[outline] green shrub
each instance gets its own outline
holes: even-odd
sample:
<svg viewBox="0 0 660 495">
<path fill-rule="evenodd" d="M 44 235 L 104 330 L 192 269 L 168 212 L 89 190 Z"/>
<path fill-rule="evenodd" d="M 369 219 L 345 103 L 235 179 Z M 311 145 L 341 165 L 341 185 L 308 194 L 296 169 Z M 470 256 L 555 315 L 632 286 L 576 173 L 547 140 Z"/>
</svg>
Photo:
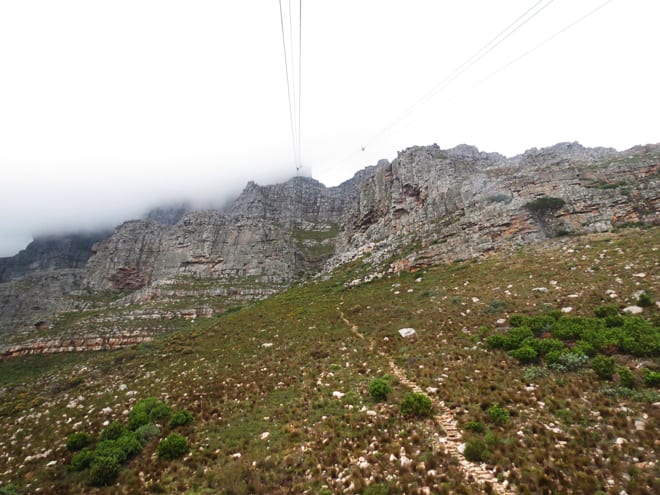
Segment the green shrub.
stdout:
<svg viewBox="0 0 660 495">
<path fill-rule="evenodd" d="M 179 458 L 186 454 L 189 449 L 187 439 L 178 433 L 172 433 L 160 442 L 157 449 L 158 457 L 171 460 Z"/>
<path fill-rule="evenodd" d="M 497 404 L 492 404 L 487 410 L 488 415 L 491 421 L 496 424 L 500 425 L 504 424 L 510 420 L 510 414 L 508 410 L 502 407 Z"/>
<path fill-rule="evenodd" d="M 526 322 L 525 326 L 529 327 L 532 332 L 537 336 L 550 331 L 555 324 L 557 320 L 549 315 L 541 315 L 528 318 Z"/>
<path fill-rule="evenodd" d="M 611 380 L 616 368 L 615 360 L 611 357 L 606 356 L 602 355 L 596 355 L 591 361 L 591 367 L 601 379 Z"/>
<path fill-rule="evenodd" d="M 369 388 L 369 392 L 372 398 L 377 402 L 383 402 L 387 400 L 388 395 L 392 392 L 392 388 L 386 380 L 382 378 L 375 378 L 370 384 Z"/>
<path fill-rule="evenodd" d="M 485 431 L 485 427 L 483 423 L 479 421 L 467 421 L 463 426 L 464 430 L 472 431 L 476 433 L 482 433 Z"/>
<path fill-rule="evenodd" d="M 584 340 L 578 340 L 575 344 L 571 349 L 572 353 L 582 354 L 588 356 L 594 356 L 596 353 L 594 346 L 590 343 Z"/>
<path fill-rule="evenodd" d="M 623 316 L 618 314 L 614 315 L 606 316 L 604 319 L 606 327 L 611 328 L 622 327 L 624 324 L 625 320 Z"/>
<path fill-rule="evenodd" d="M 653 306 L 654 302 L 649 294 L 645 292 L 642 292 L 639 296 L 637 301 L 637 305 L 641 307 L 648 307 Z"/>
<path fill-rule="evenodd" d="M 635 379 L 634 375 L 630 369 L 624 366 L 622 366 L 617 368 L 617 373 L 619 377 L 619 381 L 622 386 L 633 389 L 635 386 Z"/>
<path fill-rule="evenodd" d="M 509 354 L 523 364 L 527 364 L 532 363 L 536 361 L 538 357 L 538 352 L 532 347 L 528 345 L 524 345 L 516 349 L 509 351 Z"/>
<path fill-rule="evenodd" d="M 660 356 L 660 327 L 652 325 L 649 321 L 637 316 L 631 316 L 625 318 L 624 324 L 619 333 L 619 346 L 625 352 L 636 356 L 647 357 Z"/>
<path fill-rule="evenodd" d="M 120 464 L 126 461 L 128 457 L 127 453 L 122 449 L 117 440 L 105 440 L 98 443 L 93 453 L 94 458 L 99 457 L 110 457 L 116 459 L 119 464 Z"/>
<path fill-rule="evenodd" d="M 660 386 L 660 372 L 649 370 L 651 369 L 645 368 L 643 374 L 643 380 L 645 385 L 651 387 L 656 387 Z"/>
<path fill-rule="evenodd" d="M 103 430 L 100 435 L 100 440 L 116 440 L 122 436 L 127 431 L 125 426 L 121 423 L 117 421 L 113 421 Z"/>
<path fill-rule="evenodd" d="M 129 427 L 132 431 L 139 427 L 158 420 L 171 418 L 172 410 L 160 400 L 154 397 L 150 397 L 140 401 L 135 404 L 129 413 Z"/>
<path fill-rule="evenodd" d="M 468 440 L 465 444 L 464 455 L 467 460 L 473 462 L 483 462 L 487 460 L 488 454 L 485 442 L 479 438 L 475 438 Z"/>
<path fill-rule="evenodd" d="M 566 346 L 562 341 L 558 339 L 552 338 L 540 339 L 536 338 L 525 341 L 524 345 L 529 345 L 541 356 L 545 355 L 552 351 L 559 351 L 564 350 Z"/>
<path fill-rule="evenodd" d="M 546 362 L 548 363 L 548 367 L 554 371 L 563 372 L 570 372 L 579 370 L 588 362 L 588 358 L 586 355 L 579 352 L 566 350 L 562 351 L 551 351 L 546 356 Z"/>
<path fill-rule="evenodd" d="M 190 412 L 186 410 L 182 410 L 175 413 L 171 416 L 169 426 L 170 424 L 170 428 L 174 428 L 180 426 L 184 426 L 192 424 L 194 420 L 193 416 Z"/>
<path fill-rule="evenodd" d="M 95 486 L 107 486 L 113 483 L 117 479 L 120 469 L 120 464 L 114 457 L 94 456 L 94 459 L 90 467 L 90 471 L 88 477 L 88 484 Z"/>
<path fill-rule="evenodd" d="M 510 316 L 509 320 L 509 324 L 513 327 L 519 327 L 525 325 L 526 319 L 527 318 L 523 315 L 518 314 L 514 314 Z"/>
<path fill-rule="evenodd" d="M 401 411 L 403 414 L 408 416 L 425 417 L 431 416 L 432 412 L 432 403 L 429 397 L 421 393 L 409 393 L 404 398 L 401 404 Z"/>
<path fill-rule="evenodd" d="M 75 452 L 80 450 L 89 445 L 92 441 L 92 437 L 88 433 L 82 432 L 76 432 L 69 436 L 66 446 L 69 451 Z"/>
<path fill-rule="evenodd" d="M 522 327 L 515 327 L 509 330 L 504 336 L 503 345 L 503 349 L 508 351 L 509 350 L 517 349 L 527 339 L 535 338 L 533 333 L 528 327 L 524 326 Z"/>
<path fill-rule="evenodd" d="M 141 452 L 143 446 L 138 435 L 134 432 L 127 432 L 116 440 L 118 448 L 121 448 L 129 459 L 134 456 Z"/>
<path fill-rule="evenodd" d="M 92 451 L 84 447 L 80 452 L 76 453 L 72 458 L 70 466 L 73 471 L 81 471 L 89 467 L 92 461 L 93 457 Z"/>
<path fill-rule="evenodd" d="M 546 216 L 559 209 L 566 204 L 563 199 L 555 197 L 541 197 L 525 204 L 524 207 L 530 212 L 539 216 Z"/>
<path fill-rule="evenodd" d="M 532 381 L 546 376 L 549 374 L 545 368 L 536 366 L 531 366 L 526 368 L 524 374 L 524 379 L 528 381 Z"/>
<path fill-rule="evenodd" d="M 594 313 L 596 317 L 600 318 L 604 318 L 610 316 L 615 316 L 619 315 L 619 311 L 617 307 L 613 305 L 603 305 L 594 309 Z"/>
<path fill-rule="evenodd" d="M 160 428 L 156 425 L 152 423 L 148 423 L 137 428 L 135 432 L 139 440 L 143 445 L 147 443 L 155 438 L 159 437 L 161 433 Z"/>
<path fill-rule="evenodd" d="M 487 337 L 485 341 L 487 348 L 492 349 L 501 349 L 504 347 L 505 335 L 497 334 Z"/>
</svg>

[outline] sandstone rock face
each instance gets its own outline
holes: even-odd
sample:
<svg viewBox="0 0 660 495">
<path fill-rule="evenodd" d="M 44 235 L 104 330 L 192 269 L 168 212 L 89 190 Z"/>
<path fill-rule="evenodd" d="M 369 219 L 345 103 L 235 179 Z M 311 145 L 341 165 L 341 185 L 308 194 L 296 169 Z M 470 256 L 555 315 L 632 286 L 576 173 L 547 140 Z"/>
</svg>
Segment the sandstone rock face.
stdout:
<svg viewBox="0 0 660 495">
<path fill-rule="evenodd" d="M 480 152 L 475 148 L 463 145 L 450 150 L 442 150 L 436 146 L 408 148 L 391 163 L 384 162 L 369 170 L 359 183 L 357 200 L 344 211 L 341 221 L 342 230 L 337 241 L 337 252 L 325 268 L 329 270 L 368 251 L 374 259 L 383 259 L 397 253 L 398 247 L 416 241 L 420 247 L 398 264 L 401 269 L 417 264 L 465 259 L 496 249 L 542 240 L 551 235 L 605 231 L 616 225 L 631 222 L 659 223 L 658 208 L 660 200 L 660 145 L 637 147 L 622 153 L 606 148 L 588 149 L 576 143 L 563 143 L 543 150 L 532 149 L 522 155 L 508 159 L 500 155 Z M 524 207 L 531 201 L 541 197 L 562 198 L 566 204 L 543 223 Z"/>
<path fill-rule="evenodd" d="M 97 232 L 42 236 L 36 238 L 23 250 L 13 257 L 0 258 L 0 283 L 21 278 L 33 272 L 71 268 L 82 268 L 93 254 L 92 247 L 95 243 L 109 236 L 111 232 L 103 231 Z"/>
<path fill-rule="evenodd" d="M 221 210 L 187 211 L 186 207 L 157 210 L 145 220 L 130 221 L 118 226 L 112 234 L 95 243 L 65 244 L 40 255 L 39 243 L 13 258 L 0 260 L 0 336 L 50 320 L 57 311 L 82 308 L 77 290 L 84 289 L 86 296 L 121 291 L 127 293 L 110 304 L 116 308 L 162 301 L 187 301 L 209 305 L 209 315 L 218 309 L 213 302 L 253 300 L 269 296 L 299 280 L 361 257 L 375 264 L 394 261 L 388 269 L 401 270 L 428 264 L 485 255 L 489 252 L 541 241 L 560 234 L 606 231 L 618 225 L 641 222 L 659 225 L 660 145 L 639 146 L 621 153 L 607 148 L 587 149 L 576 143 L 562 143 L 546 149 L 532 149 L 519 156 L 508 158 L 464 145 L 445 151 L 436 145 L 405 149 L 391 163 L 385 160 L 363 170 L 338 187 L 328 188 L 311 178 L 296 177 L 282 184 L 263 186 L 250 182 L 240 196 Z M 530 202 L 543 197 L 561 198 L 561 206 L 541 215 L 527 207 Z M 115 321 L 103 336 L 109 338 L 121 325 Z M 75 338 L 84 340 L 86 328 L 80 327 Z M 157 320 L 169 312 L 164 310 L 153 315 Z"/>
</svg>

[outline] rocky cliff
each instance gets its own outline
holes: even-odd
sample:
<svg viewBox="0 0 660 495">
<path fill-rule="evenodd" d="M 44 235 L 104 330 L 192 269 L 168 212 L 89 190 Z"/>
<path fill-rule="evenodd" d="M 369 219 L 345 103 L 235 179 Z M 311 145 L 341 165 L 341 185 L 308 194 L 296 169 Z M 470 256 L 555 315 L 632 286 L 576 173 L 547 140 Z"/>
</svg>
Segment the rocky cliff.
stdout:
<svg viewBox="0 0 660 495">
<path fill-rule="evenodd" d="M 533 149 L 511 159 L 464 145 L 445 151 L 436 145 L 405 149 L 391 162 L 383 160 L 338 187 L 328 188 L 313 179 L 296 177 L 282 184 L 263 186 L 250 182 L 240 196 L 221 210 L 187 211 L 187 207 L 163 209 L 144 220 L 129 221 L 117 227 L 111 235 L 92 238 L 38 240 L 16 257 L 0 261 L 0 337 L 53 320 L 53 315 L 66 309 L 111 308 L 115 313 L 125 306 L 151 304 L 156 320 L 177 305 L 177 311 L 208 315 L 225 310 L 231 304 L 268 296 L 304 278 L 361 257 L 376 270 L 399 270 L 427 264 L 485 255 L 489 252 L 542 241 L 552 236 L 609 230 L 619 225 L 660 224 L 658 213 L 660 184 L 660 145 L 641 146 L 622 152 L 604 148 L 590 149 L 575 143 L 563 143 L 546 149 Z M 554 198 L 557 207 L 540 212 L 529 207 L 538 198 Z M 76 338 L 84 340 L 88 327 L 80 325 Z M 159 328 L 138 330 L 150 335 Z M 117 314 L 104 320 L 116 322 Z M 54 243 L 58 249 L 42 249 Z M 112 335 L 112 325 L 103 335 Z"/>
</svg>

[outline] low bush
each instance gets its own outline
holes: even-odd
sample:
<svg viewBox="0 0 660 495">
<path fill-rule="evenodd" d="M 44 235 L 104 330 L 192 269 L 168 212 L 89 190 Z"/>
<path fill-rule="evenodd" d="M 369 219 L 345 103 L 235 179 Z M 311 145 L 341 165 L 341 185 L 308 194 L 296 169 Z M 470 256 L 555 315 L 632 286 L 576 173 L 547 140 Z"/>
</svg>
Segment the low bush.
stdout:
<svg viewBox="0 0 660 495">
<path fill-rule="evenodd" d="M 70 465 L 70 468 L 74 471 L 81 471 L 88 468 L 92 462 L 93 456 L 92 451 L 84 447 L 80 452 L 76 453 L 72 458 Z"/>
<path fill-rule="evenodd" d="M 143 446 L 138 435 L 134 432 L 127 432 L 116 440 L 117 446 L 123 450 L 127 457 L 129 459 L 141 452 Z"/>
<path fill-rule="evenodd" d="M 465 444 L 464 455 L 467 460 L 473 462 L 482 462 L 486 461 L 488 457 L 488 453 L 487 449 L 486 444 L 481 438 L 475 438 L 468 440 Z"/>
<path fill-rule="evenodd" d="M 101 432 L 100 436 L 100 440 L 116 440 L 122 436 L 127 431 L 125 426 L 121 423 L 117 421 L 113 421 Z"/>
<path fill-rule="evenodd" d="M 526 319 L 525 315 L 515 314 L 510 316 L 509 320 L 509 324 L 513 327 L 519 327 L 525 325 Z"/>
<path fill-rule="evenodd" d="M 599 378 L 607 380 L 611 380 L 615 371 L 616 367 L 615 360 L 611 357 L 606 356 L 602 355 L 596 355 L 591 361 L 591 367 L 596 373 Z"/>
<path fill-rule="evenodd" d="M 156 425 L 152 423 L 147 424 L 143 425 L 136 429 L 135 432 L 137 435 L 139 440 L 143 445 L 156 438 L 160 436 L 161 432 L 160 428 Z"/>
<path fill-rule="evenodd" d="M 87 433 L 81 432 L 74 433 L 68 438 L 66 446 L 68 450 L 72 452 L 76 452 L 91 444 L 93 438 Z"/>
<path fill-rule="evenodd" d="M 108 457 L 116 459 L 119 464 L 123 463 L 128 459 L 128 455 L 122 448 L 119 444 L 117 440 L 106 440 L 99 442 L 93 452 L 94 458 L 99 457 Z"/>
<path fill-rule="evenodd" d="M 424 394 L 418 393 L 409 393 L 404 398 L 401 404 L 401 413 L 407 416 L 426 417 L 431 416 L 432 412 L 432 403 L 429 397 Z"/>
<path fill-rule="evenodd" d="M 491 421 L 496 424 L 500 425 L 504 424 L 510 420 L 510 414 L 508 410 L 502 407 L 497 404 L 492 404 L 487 410 L 488 415 Z"/>
<path fill-rule="evenodd" d="M 537 379 L 546 377 L 549 374 L 545 368 L 537 366 L 531 366 L 526 368 L 524 374 L 524 379 L 528 381 L 532 381 Z"/>
<path fill-rule="evenodd" d="M 158 457 L 164 459 L 173 460 L 181 457 L 188 452 L 188 443 L 185 437 L 176 433 L 171 433 L 168 437 L 162 440 L 159 444 L 157 449 Z"/>
<path fill-rule="evenodd" d="M 563 351 L 552 351 L 546 355 L 546 361 L 550 370 L 561 372 L 572 372 L 581 369 L 589 360 L 588 356 L 579 352 L 565 350 Z"/>
<path fill-rule="evenodd" d="M 107 486 L 113 483 L 117 479 L 120 469 L 120 464 L 114 457 L 94 456 L 93 462 L 91 463 L 90 470 L 88 477 L 88 483 L 93 486 Z"/>
<path fill-rule="evenodd" d="M 467 421 L 463 426 L 464 430 L 472 431 L 476 433 L 482 433 L 485 431 L 485 427 L 483 423 L 479 421 Z"/>
<path fill-rule="evenodd" d="M 639 296 L 637 302 L 638 306 L 643 307 L 648 307 L 653 306 L 654 302 L 650 295 L 646 292 L 642 292 Z"/>
<path fill-rule="evenodd" d="M 174 428 L 180 426 L 184 426 L 192 424 L 194 420 L 193 416 L 190 412 L 186 410 L 182 410 L 175 413 L 171 416 L 169 426 L 170 424 L 170 428 Z"/>
<path fill-rule="evenodd" d="M 617 368 L 617 372 L 621 386 L 629 388 L 635 388 L 635 379 L 634 375 L 630 369 L 624 366 L 622 366 Z"/>
<path fill-rule="evenodd" d="M 594 309 L 594 313 L 596 317 L 600 318 L 604 318 L 610 316 L 616 316 L 620 313 L 617 307 L 613 305 L 602 305 Z"/>
<path fill-rule="evenodd" d="M 660 386 L 660 372 L 651 370 L 646 368 L 643 373 L 643 380 L 645 385 L 651 387 L 656 387 Z"/>
<path fill-rule="evenodd" d="M 373 400 L 379 402 L 383 402 L 387 400 L 388 395 L 392 392 L 392 388 L 386 380 L 382 378 L 377 378 L 372 381 L 369 387 L 369 392 Z"/>
<path fill-rule="evenodd" d="M 532 363 L 537 361 L 538 357 L 538 352 L 532 347 L 528 345 L 524 345 L 516 349 L 509 351 L 509 354 L 523 364 L 527 364 Z"/>
<path fill-rule="evenodd" d="M 172 410 L 160 400 L 154 397 L 150 397 L 140 401 L 135 404 L 129 413 L 129 429 L 135 430 L 141 426 L 163 419 L 169 419 L 172 413 Z"/>
</svg>

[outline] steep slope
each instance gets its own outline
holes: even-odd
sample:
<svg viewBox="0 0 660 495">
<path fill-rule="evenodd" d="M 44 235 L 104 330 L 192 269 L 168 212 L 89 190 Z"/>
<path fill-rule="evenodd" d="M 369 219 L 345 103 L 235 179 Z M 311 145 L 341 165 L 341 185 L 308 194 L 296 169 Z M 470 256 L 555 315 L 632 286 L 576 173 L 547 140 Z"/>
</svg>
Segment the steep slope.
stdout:
<svg viewBox="0 0 660 495">
<path fill-rule="evenodd" d="M 618 310 L 637 302 L 639 290 L 657 296 L 660 292 L 657 252 L 660 247 L 659 227 L 624 229 L 615 233 L 567 236 L 472 260 L 388 275 L 356 288 L 349 281 L 369 274 L 370 266 L 356 261 L 341 268 L 328 281 L 307 283 L 223 316 L 199 321 L 178 320 L 172 333 L 136 347 L 112 352 L 19 358 L 0 362 L 0 486 L 10 493 L 238 493 L 273 494 L 296 493 L 398 494 L 565 493 L 649 494 L 658 492 L 657 460 L 658 388 L 644 383 L 649 372 L 660 370 L 659 356 L 636 356 L 613 347 L 609 350 L 617 368 L 611 380 L 601 378 L 584 361 L 574 370 L 548 367 L 543 361 L 522 365 L 509 352 L 488 348 L 489 337 L 506 335 L 516 318 L 536 318 L 573 324 L 606 303 Z M 90 469 L 71 470 L 74 453 L 65 446 L 71 434 L 85 432 L 95 437 L 89 448 L 98 448 L 100 434 L 112 420 L 126 425 L 130 409 L 146 397 L 158 397 L 175 410 L 189 410 L 195 419 L 191 425 L 171 427 L 166 419 L 156 420 L 160 436 L 146 441 L 144 447 L 122 463 L 116 479 L 107 487 L 89 486 Z M 189 452 L 173 461 L 158 456 L 158 442 L 172 431 L 188 439 Z M 429 417 L 403 414 L 401 405 L 413 390 L 428 395 L 433 408 Z M 374 378 L 383 378 L 392 388 L 384 401 L 375 401 L 369 392 Z M 641 319 L 658 327 L 658 306 L 644 307 Z M 647 325 L 621 313 L 611 323 Z M 403 338 L 397 330 L 410 326 L 417 331 L 414 337 Z M 623 386 L 624 368 L 631 372 L 632 382 Z"/>
<path fill-rule="evenodd" d="M 33 326 L 43 321 L 52 325 L 56 314 L 66 308 L 82 311 L 74 338 L 84 337 L 86 332 L 110 336 L 121 319 L 151 321 L 154 325 L 140 330 L 154 335 L 168 328 L 163 322 L 174 315 L 211 316 L 243 302 L 266 297 L 324 270 L 325 276 L 341 265 L 359 258 L 374 267 L 370 276 L 381 276 L 384 272 L 472 258 L 535 243 L 560 235 L 600 232 L 631 224 L 658 224 L 660 195 L 660 145 L 641 146 L 622 152 L 604 148 L 590 149 L 575 143 L 563 143 L 550 148 L 529 150 L 520 156 L 508 158 L 464 145 L 444 151 L 436 145 L 406 149 L 391 163 L 385 160 L 360 172 L 339 187 L 327 188 L 311 178 L 296 177 L 282 184 L 263 186 L 250 182 L 239 196 L 222 210 L 188 211 L 186 206 L 155 212 L 149 219 L 126 222 L 91 248 L 93 255 L 88 261 L 74 249 L 68 262 L 83 272 L 54 283 L 52 269 L 60 266 L 57 256 L 18 257 L 4 261 L 5 273 L 18 279 L 0 285 L 0 334 L 39 336 Z M 542 210 L 530 208 L 545 200 L 556 206 Z M 84 310 L 93 312 L 93 320 L 87 322 Z M 138 312 L 132 305 L 144 305 Z"/>
</svg>

